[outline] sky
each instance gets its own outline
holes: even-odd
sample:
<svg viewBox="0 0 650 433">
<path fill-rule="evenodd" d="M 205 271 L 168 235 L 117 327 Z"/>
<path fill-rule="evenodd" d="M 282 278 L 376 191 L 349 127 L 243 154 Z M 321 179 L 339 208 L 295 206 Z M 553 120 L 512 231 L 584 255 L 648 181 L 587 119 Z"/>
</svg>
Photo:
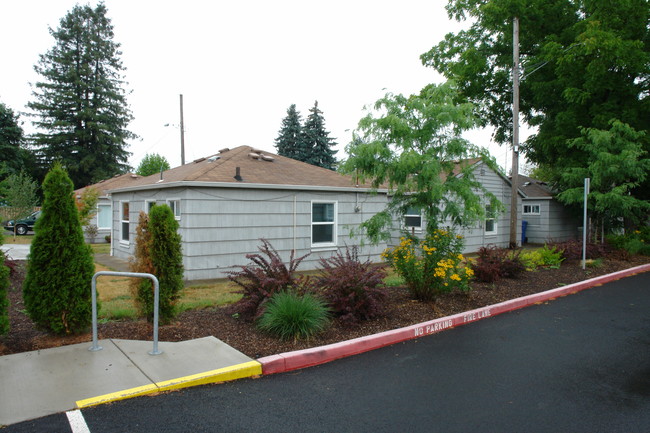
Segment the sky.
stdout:
<svg viewBox="0 0 650 433">
<path fill-rule="evenodd" d="M 129 143 L 129 164 L 135 168 L 146 154 L 159 153 L 174 167 L 180 165 L 180 94 L 183 98 L 185 162 L 216 153 L 220 149 L 246 145 L 275 153 L 274 143 L 289 106 L 294 103 L 304 120 L 317 100 L 325 120 L 325 126 L 337 143 L 337 159 L 345 157 L 344 149 L 364 112 L 364 106 L 371 105 L 387 92 L 407 94 L 416 93 L 427 84 L 444 82 L 442 76 L 432 69 L 422 66 L 419 56 L 441 41 L 447 32 L 455 32 L 467 25 L 450 20 L 444 8 L 445 0 L 337 0 L 321 1 L 299 0 L 198 1 L 104 0 L 114 27 L 114 41 L 120 43 L 130 106 L 134 119 L 128 128 L 140 138 Z M 60 19 L 79 2 L 72 0 L 22 0 L 0 2 L 0 60 L 0 100 L 19 114 L 27 111 L 26 104 L 32 99 L 30 86 L 41 78 L 32 69 L 40 57 L 55 45 L 48 28 L 58 29 Z M 487 147 L 503 168 L 510 164 L 509 148 L 491 144 L 489 131 L 473 131 L 466 136 L 475 144 Z M 21 114 L 26 133 L 34 131 L 28 118 Z"/>
</svg>

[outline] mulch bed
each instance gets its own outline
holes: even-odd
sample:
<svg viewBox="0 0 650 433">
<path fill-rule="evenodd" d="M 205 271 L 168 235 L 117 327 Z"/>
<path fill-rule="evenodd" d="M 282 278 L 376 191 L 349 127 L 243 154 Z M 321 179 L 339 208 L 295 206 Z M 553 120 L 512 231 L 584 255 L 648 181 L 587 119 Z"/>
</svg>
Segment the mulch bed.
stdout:
<svg viewBox="0 0 650 433">
<path fill-rule="evenodd" d="M 209 336 L 214 336 L 232 347 L 253 358 L 328 344 L 415 324 L 555 288 L 650 262 L 650 257 L 635 256 L 630 258 L 609 257 L 598 267 L 582 269 L 579 261 L 567 261 L 558 269 L 544 269 L 533 272 L 526 272 L 517 279 L 504 279 L 492 284 L 473 282 L 470 293 L 453 293 L 440 296 L 435 303 L 426 303 L 413 300 L 405 287 L 390 288 L 383 317 L 350 326 L 335 320 L 327 331 L 309 340 L 281 341 L 259 332 L 254 325 L 234 317 L 228 307 L 202 309 L 184 312 L 171 324 L 159 327 L 159 341 L 180 341 Z M 0 355 L 36 350 L 91 341 L 91 332 L 70 336 L 54 336 L 36 328 L 24 311 L 21 287 L 25 272 L 22 264 L 12 276 L 12 284 L 9 291 L 11 328 L 9 334 L 0 338 Z M 111 338 L 135 340 L 151 340 L 153 332 L 152 325 L 142 320 L 113 321 L 99 325 L 99 339 Z"/>
</svg>

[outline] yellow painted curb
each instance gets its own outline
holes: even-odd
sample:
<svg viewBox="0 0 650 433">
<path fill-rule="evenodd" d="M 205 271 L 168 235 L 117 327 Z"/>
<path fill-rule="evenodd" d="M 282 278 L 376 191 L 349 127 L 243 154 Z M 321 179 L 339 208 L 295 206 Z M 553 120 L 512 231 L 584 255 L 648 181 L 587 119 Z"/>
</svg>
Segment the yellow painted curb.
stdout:
<svg viewBox="0 0 650 433">
<path fill-rule="evenodd" d="M 250 361 L 248 362 L 197 374 L 128 389 L 121 391 L 81 400 L 76 402 L 77 408 L 84 408 L 97 405 L 164 391 L 179 389 L 206 384 L 212 383 L 229 381 L 247 377 L 262 375 L 262 364 L 256 361 Z"/>
<path fill-rule="evenodd" d="M 160 391 L 167 391 L 195 386 L 212 383 L 229 381 L 246 377 L 256 376 L 262 374 L 262 364 L 256 361 L 250 361 L 248 362 L 206 372 L 165 381 L 159 382 L 155 384 Z"/>
<path fill-rule="evenodd" d="M 112 402 L 158 392 L 158 387 L 154 384 L 150 384 L 142 386 L 128 389 L 95 397 L 90 398 L 77 401 L 76 404 L 77 408 L 83 408 L 106 403 Z"/>
</svg>

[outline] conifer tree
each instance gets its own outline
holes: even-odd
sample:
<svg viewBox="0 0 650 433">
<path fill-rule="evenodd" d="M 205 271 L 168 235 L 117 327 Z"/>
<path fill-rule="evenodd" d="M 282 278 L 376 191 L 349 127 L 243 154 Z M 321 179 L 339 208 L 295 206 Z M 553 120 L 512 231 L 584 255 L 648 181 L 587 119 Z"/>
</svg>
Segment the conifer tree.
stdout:
<svg viewBox="0 0 650 433">
<path fill-rule="evenodd" d="M 149 231 L 151 232 L 150 255 L 155 275 L 159 281 L 160 296 L 159 315 L 161 322 L 167 322 L 174 318 L 177 312 L 175 307 L 183 287 L 183 271 L 181 241 L 181 237 L 177 232 L 179 226 L 170 207 L 165 204 L 162 205 L 154 205 L 149 212 Z"/>
<path fill-rule="evenodd" d="M 295 159 L 302 160 L 300 155 L 301 143 L 301 118 L 300 114 L 296 109 L 296 105 L 292 104 L 287 111 L 287 116 L 283 119 L 281 128 L 278 136 L 275 141 L 275 146 L 279 155 Z"/>
<path fill-rule="evenodd" d="M 325 130 L 325 124 L 322 111 L 318 107 L 318 101 L 315 101 L 314 107 L 310 109 L 310 113 L 305 122 L 302 129 L 301 140 L 301 154 L 305 159 L 295 158 L 314 165 L 332 170 L 335 168 L 336 162 L 334 155 L 338 152 L 332 149 L 336 144 L 335 140 L 329 137 L 329 132 Z"/>
<path fill-rule="evenodd" d="M 151 242 L 151 233 L 149 229 L 149 219 L 147 214 L 141 211 L 139 215 L 139 221 L 136 230 L 135 250 L 133 259 L 130 262 L 130 270 L 133 272 L 154 274 L 154 269 L 150 254 Z M 136 302 L 136 304 L 140 316 L 152 321 L 153 315 L 153 305 L 154 301 L 153 290 L 153 285 L 150 279 L 147 278 L 143 279 L 132 279 L 130 282 L 130 288 Z"/>
<path fill-rule="evenodd" d="M 89 245 L 85 244 L 82 229 L 74 199 L 72 182 L 60 163 L 56 163 L 46 176 L 42 187 L 44 195 L 42 214 L 36 223 L 34 237 L 31 243 L 27 274 L 23 286 L 23 297 L 28 314 L 37 325 L 58 334 L 70 334 L 84 331 L 91 324 L 91 281 L 95 270 L 92 252 Z"/>
<path fill-rule="evenodd" d="M 46 168 L 54 161 L 61 161 L 76 187 L 82 187 L 111 177 L 128 169 L 127 159 L 130 153 L 126 151 L 127 141 L 136 137 L 126 128 L 133 117 L 126 101 L 123 72 L 124 68 L 120 58 L 119 43 L 114 42 L 113 28 L 104 4 L 100 3 L 94 9 L 89 6 L 75 6 L 61 21 L 58 29 L 49 31 L 55 40 L 55 46 L 41 56 L 34 68 L 43 80 L 34 84 L 33 100 L 27 106 L 33 110 L 34 124 L 40 131 L 34 135 L 34 147 L 39 164 Z"/>
<path fill-rule="evenodd" d="M 7 174 L 17 173 L 25 166 L 24 161 L 26 150 L 21 147 L 24 140 L 24 132 L 20 124 L 19 116 L 14 113 L 12 109 L 0 102 L 0 161 L 5 169 Z"/>
</svg>

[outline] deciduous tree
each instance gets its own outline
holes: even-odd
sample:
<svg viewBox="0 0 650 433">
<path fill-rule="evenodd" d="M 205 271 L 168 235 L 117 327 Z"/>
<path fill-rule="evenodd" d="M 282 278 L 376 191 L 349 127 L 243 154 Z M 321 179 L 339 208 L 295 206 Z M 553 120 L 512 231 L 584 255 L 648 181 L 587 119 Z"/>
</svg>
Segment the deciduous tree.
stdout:
<svg viewBox="0 0 650 433">
<path fill-rule="evenodd" d="M 369 180 L 375 188 L 388 186 L 390 200 L 386 210 L 377 214 L 363 223 L 362 227 L 371 240 L 387 239 L 394 214 L 403 217 L 409 208 L 421 208 L 426 220 L 426 232 L 432 236 L 440 225 L 449 219 L 453 225 L 466 226 L 485 216 L 485 204 L 490 203 L 496 211 L 503 208 L 502 204 L 473 177 L 473 168 L 466 161 L 470 158 L 479 157 L 496 170 L 496 166 L 483 149 L 473 145 L 461 136 L 462 132 L 474 127 L 477 122 L 475 115 L 476 108 L 473 104 L 460 102 L 457 90 L 453 82 L 440 85 L 428 85 L 419 94 L 407 96 L 389 94 L 376 102 L 373 110 L 359 122 L 355 140 L 346 149 L 349 157 L 341 166 L 342 171 L 359 177 L 360 181 Z"/>
<path fill-rule="evenodd" d="M 146 154 L 140 163 L 136 171 L 137 174 L 141 176 L 147 176 L 158 173 L 162 171 L 170 169 L 170 165 L 166 158 L 156 153 L 151 154 Z"/>
</svg>

